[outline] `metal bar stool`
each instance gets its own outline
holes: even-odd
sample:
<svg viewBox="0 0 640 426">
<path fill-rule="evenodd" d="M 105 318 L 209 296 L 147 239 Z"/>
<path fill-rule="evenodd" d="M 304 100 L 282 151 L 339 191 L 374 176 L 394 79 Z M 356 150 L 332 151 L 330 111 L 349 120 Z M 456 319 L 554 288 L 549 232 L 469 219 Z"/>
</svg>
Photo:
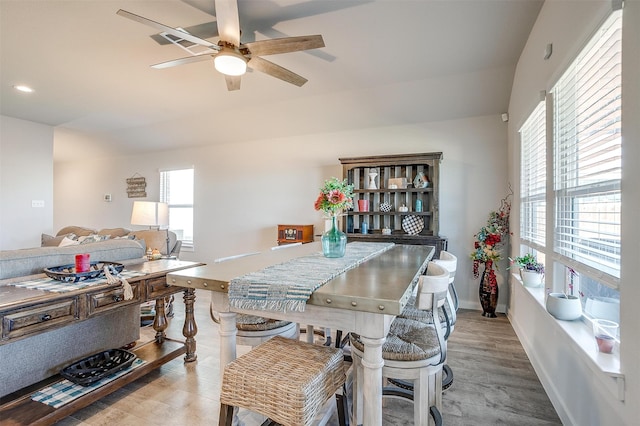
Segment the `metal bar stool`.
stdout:
<svg viewBox="0 0 640 426">
<path fill-rule="evenodd" d="M 341 390 L 345 382 L 345 375 L 342 350 L 308 343 L 276 336 L 254 348 L 225 367 L 222 381 L 220 419 L 219 425 L 231 425 L 234 407 L 245 408 L 268 417 L 272 421 L 285 426 L 294 426 L 311 425 L 319 411 L 332 396 L 336 395 L 340 425 L 346 425 L 346 398 L 337 395 Z"/>
</svg>

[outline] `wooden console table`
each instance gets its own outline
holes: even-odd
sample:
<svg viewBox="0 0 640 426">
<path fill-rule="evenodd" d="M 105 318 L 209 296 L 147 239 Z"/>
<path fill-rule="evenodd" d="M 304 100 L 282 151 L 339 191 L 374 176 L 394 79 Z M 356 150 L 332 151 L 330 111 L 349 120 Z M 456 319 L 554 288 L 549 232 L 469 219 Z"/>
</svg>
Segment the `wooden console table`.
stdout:
<svg viewBox="0 0 640 426">
<path fill-rule="evenodd" d="M 139 342 L 132 351 L 146 363 L 120 377 L 56 409 L 48 405 L 31 400 L 31 394 L 61 379 L 57 375 L 0 398 L 0 425 L 50 425 L 105 396 L 183 354 L 186 362 L 195 361 L 195 341 L 191 338 L 186 341 L 169 338 L 164 334 L 168 324 L 165 312 L 165 297 L 185 289 L 167 284 L 166 277 L 167 273 L 204 265 L 201 263 L 163 259 L 125 266 L 127 270 L 140 272 L 144 275 L 126 279 L 133 288 L 134 297 L 130 300 L 124 300 L 122 286 L 102 284 L 63 293 L 55 293 L 3 285 L 0 306 L 0 321 L 1 326 L 0 345 L 10 344 L 24 338 L 89 319 L 102 314 L 152 300 L 156 300 L 156 314 L 153 325 L 156 334 L 154 339 L 148 342 Z M 185 305 L 193 307 L 192 296 L 185 291 Z M 185 325 L 184 334 L 190 334 Z"/>
</svg>

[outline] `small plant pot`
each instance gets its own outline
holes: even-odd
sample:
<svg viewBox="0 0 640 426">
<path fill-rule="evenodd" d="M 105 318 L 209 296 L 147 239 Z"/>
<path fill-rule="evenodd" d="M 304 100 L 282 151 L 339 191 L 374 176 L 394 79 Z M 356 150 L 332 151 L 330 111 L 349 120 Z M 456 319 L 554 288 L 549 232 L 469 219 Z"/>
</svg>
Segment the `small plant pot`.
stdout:
<svg viewBox="0 0 640 426">
<path fill-rule="evenodd" d="M 582 316 L 582 305 L 580 299 L 576 296 L 567 295 L 563 293 L 550 293 L 547 298 L 546 303 L 546 308 L 549 313 L 557 319 L 569 321 L 577 319 Z"/>
<path fill-rule="evenodd" d="M 543 285 L 544 274 L 535 271 L 531 271 L 522 269 L 520 271 L 520 275 L 524 286 L 529 287 L 539 287 Z"/>
</svg>

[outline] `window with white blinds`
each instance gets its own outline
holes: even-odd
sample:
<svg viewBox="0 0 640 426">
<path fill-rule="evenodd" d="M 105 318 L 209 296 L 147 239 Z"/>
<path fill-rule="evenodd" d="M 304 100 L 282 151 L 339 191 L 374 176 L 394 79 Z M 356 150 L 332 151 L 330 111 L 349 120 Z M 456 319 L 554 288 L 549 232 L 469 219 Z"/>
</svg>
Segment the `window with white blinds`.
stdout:
<svg viewBox="0 0 640 426">
<path fill-rule="evenodd" d="M 526 121 L 520 130 L 521 144 L 521 163 L 520 190 L 521 194 L 520 231 L 521 240 L 534 243 L 540 246 L 545 246 L 546 212 L 546 184 L 547 180 L 546 171 L 546 111 L 545 102 L 540 102 Z"/>
<path fill-rule="evenodd" d="M 554 248 L 556 252 L 601 275 L 602 281 L 614 287 L 618 284 L 620 273 L 620 263 L 621 159 L 621 49 L 622 11 L 615 11 L 606 21 L 560 79 L 552 90 L 554 101 L 554 165 L 555 227 Z"/>
<path fill-rule="evenodd" d="M 160 171 L 160 201 L 169 204 L 169 229 L 177 234 L 177 238 L 182 241 L 182 248 L 193 248 L 193 222 L 194 180 L 194 168 L 187 169 Z"/>
</svg>

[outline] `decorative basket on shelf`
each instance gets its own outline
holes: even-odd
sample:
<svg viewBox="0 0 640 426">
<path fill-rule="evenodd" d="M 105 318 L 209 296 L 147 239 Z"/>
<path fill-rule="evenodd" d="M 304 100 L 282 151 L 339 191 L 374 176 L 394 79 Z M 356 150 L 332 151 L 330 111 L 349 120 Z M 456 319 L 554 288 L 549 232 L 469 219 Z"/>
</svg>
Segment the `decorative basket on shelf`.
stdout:
<svg viewBox="0 0 640 426">
<path fill-rule="evenodd" d="M 83 386 L 87 386 L 106 377 L 129 367 L 137 357 L 133 352 L 121 349 L 109 349 L 82 359 L 64 368 L 60 371 L 60 375 L 72 382 Z"/>
</svg>

